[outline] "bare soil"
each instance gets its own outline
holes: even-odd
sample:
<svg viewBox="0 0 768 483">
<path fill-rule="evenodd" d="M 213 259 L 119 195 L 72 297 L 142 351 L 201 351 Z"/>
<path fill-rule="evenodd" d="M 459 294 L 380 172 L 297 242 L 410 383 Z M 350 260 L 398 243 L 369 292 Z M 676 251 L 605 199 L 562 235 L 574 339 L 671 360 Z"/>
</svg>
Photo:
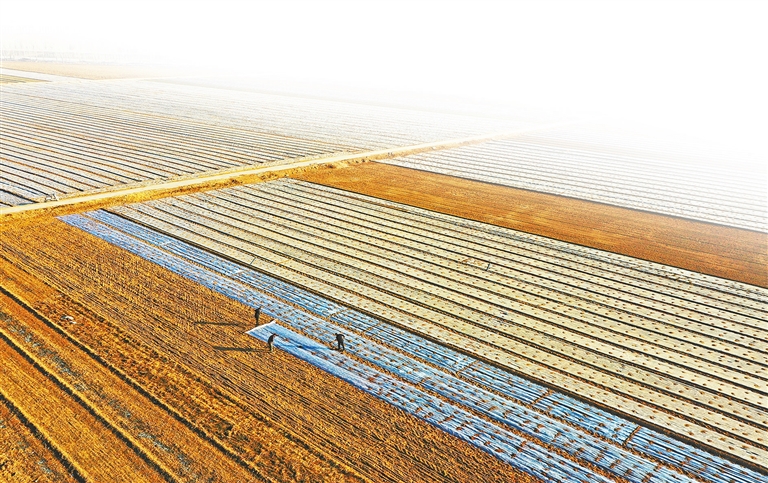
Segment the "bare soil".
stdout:
<svg viewBox="0 0 768 483">
<path fill-rule="evenodd" d="M 0 235 L 0 277 L 3 288 L 35 314 L 38 321 L 15 315 L 13 321 L 82 374 L 93 365 L 95 374 L 78 382 L 100 388 L 103 398 L 85 391 L 74 393 L 143 449 L 130 420 L 107 407 L 120 391 L 108 391 L 105 385 L 109 379 L 128 388 L 119 402 L 129 408 L 138 388 L 143 398 L 132 407 L 137 421 L 150 421 L 159 416 L 152 442 L 193 455 L 196 466 L 209 463 L 198 451 L 209 444 L 217 449 L 210 457 L 229 459 L 232 469 L 222 469 L 215 481 L 237 481 L 238 467 L 270 481 L 513 482 L 536 481 L 487 454 L 281 351 L 270 353 L 244 331 L 252 327 L 251 309 L 55 219 L 37 219 L 35 225 L 8 227 Z M 178 479 L 182 470 L 148 449 L 143 452 Z M 53 426 L 46 433 L 53 442 L 67 440 L 70 429 L 65 425 Z M 30 397 L 19 403 L 21 408 L 37 407 L 35 388 L 29 386 Z M 74 459 L 72 448 L 61 452 Z M 73 316 L 75 324 L 61 318 L 65 315 Z M 203 441 L 194 442 L 190 431 Z M 180 443 L 179 430 L 187 442 Z"/>
<path fill-rule="evenodd" d="M 768 234 L 628 209 L 597 203 L 474 181 L 372 162 L 296 174 L 291 177 L 388 200 L 548 237 L 768 288 Z"/>
</svg>

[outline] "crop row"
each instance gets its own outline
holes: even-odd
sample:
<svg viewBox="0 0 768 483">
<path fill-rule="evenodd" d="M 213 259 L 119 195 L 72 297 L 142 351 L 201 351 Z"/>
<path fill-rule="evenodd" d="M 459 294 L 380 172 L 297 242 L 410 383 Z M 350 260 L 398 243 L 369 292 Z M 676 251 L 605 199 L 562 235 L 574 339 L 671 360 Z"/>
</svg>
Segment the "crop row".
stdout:
<svg viewBox="0 0 768 483">
<path fill-rule="evenodd" d="M 687 320 L 675 313 L 657 315 L 666 325 L 648 322 L 638 314 L 633 325 L 622 320 L 627 313 L 640 312 L 639 310 L 625 310 L 613 313 L 613 317 L 599 316 L 601 305 L 597 304 L 589 314 L 578 305 L 589 307 L 589 300 L 586 296 L 570 305 L 586 314 L 581 323 L 567 311 L 554 311 L 560 306 L 549 303 L 534 292 L 522 293 L 506 299 L 497 297 L 508 291 L 510 283 L 497 277 L 492 284 L 482 279 L 489 270 L 483 270 L 470 264 L 443 264 L 441 276 L 460 275 L 458 278 L 474 275 L 464 293 L 473 294 L 474 286 L 487 287 L 491 289 L 460 306 L 455 301 L 462 298 L 458 293 L 441 296 L 443 287 L 431 286 L 414 277 L 407 280 L 393 271 L 384 272 L 370 265 L 373 254 L 369 246 L 367 254 L 357 256 L 353 263 L 347 260 L 343 265 L 330 259 L 332 257 L 338 260 L 341 252 L 355 254 L 358 249 L 352 245 L 336 249 L 335 253 L 325 252 L 324 257 L 310 257 L 309 248 L 319 253 L 333 247 L 329 233 L 322 237 L 322 251 L 315 241 L 316 250 L 307 244 L 320 237 L 308 238 L 306 232 L 310 227 L 304 228 L 304 241 L 296 233 L 296 225 L 273 226 L 278 222 L 268 219 L 269 213 L 239 213 L 233 218 L 220 211 L 212 213 L 208 218 L 200 214 L 219 205 L 211 203 L 204 209 L 190 205 L 183 212 L 179 204 L 189 203 L 183 199 L 155 204 L 156 208 L 145 205 L 136 207 L 141 211 L 119 209 L 135 218 L 140 218 L 146 223 L 177 231 L 180 237 L 189 237 L 190 233 L 217 250 L 223 250 L 241 258 L 248 264 L 258 258 L 269 259 L 282 264 L 281 268 L 270 268 L 285 273 L 284 278 L 293 279 L 284 266 L 293 266 L 301 274 L 317 273 L 314 278 L 335 284 L 340 299 L 348 303 L 349 296 L 343 292 L 364 295 L 370 300 L 359 299 L 362 305 L 377 302 L 391 308 L 377 307 L 388 314 L 393 310 L 410 315 L 422 315 L 437 325 L 448 323 L 454 327 L 461 326 L 477 336 L 490 337 L 496 334 L 514 338 L 520 330 L 532 336 L 532 342 L 547 353 L 557 349 L 564 357 L 577 353 L 588 362 L 581 363 L 610 373 L 616 371 L 641 383 L 658 387 L 661 395 L 654 391 L 651 396 L 663 396 L 662 402 L 669 397 L 682 398 L 699 405 L 709 400 L 724 399 L 717 393 L 727 394 L 738 399 L 734 401 L 722 400 L 715 411 L 725 413 L 732 417 L 747 419 L 750 424 L 765 425 L 759 409 L 762 398 L 761 382 L 765 377 L 765 368 L 761 367 L 765 343 L 759 339 L 766 334 L 759 330 L 762 316 L 760 310 L 742 307 L 742 317 L 724 310 L 738 306 L 734 300 L 723 302 L 720 316 L 725 322 L 736 318 L 740 323 L 730 322 L 731 331 L 722 331 L 719 320 L 709 327 L 706 323 Z M 403 271 L 435 277 L 435 269 L 418 260 L 409 262 L 412 268 L 401 262 Z M 490 297 L 496 297 L 498 306 L 508 314 L 510 304 L 514 312 L 512 318 L 499 313 L 489 318 L 491 307 L 476 311 Z M 622 355 L 617 360 L 627 359 L 637 366 L 624 369 L 613 363 L 614 357 L 607 355 L 614 351 Z M 370 267 L 376 284 L 367 283 L 360 270 L 352 265 Z M 262 185 L 261 189 L 279 186 L 297 188 L 303 184 L 282 182 Z M 278 192 L 270 192 L 268 198 L 272 210 L 282 209 L 282 204 L 275 203 Z M 243 220 L 254 225 L 248 235 L 242 234 L 242 227 L 236 227 Z M 314 225 L 334 227 L 338 220 L 317 220 Z M 501 345 L 511 344 L 525 354 L 526 346 L 505 339 Z M 672 333 L 672 338 L 663 339 L 673 322 L 680 330 Z M 266 201 L 252 198 L 247 206 L 265 206 Z M 701 305 L 703 313 L 710 317 L 718 309 Z M 256 237 L 262 227 L 271 227 L 269 236 Z M 250 240 L 250 244 L 226 237 L 237 234 Z M 488 259 L 495 265 L 516 265 L 505 260 Z M 660 337 L 667 347 L 661 348 L 649 342 Z M 616 337 L 615 327 L 622 327 L 627 336 L 623 338 Z M 450 286 L 453 281 L 444 278 L 433 284 Z M 732 428 L 731 424 L 708 412 L 715 420 Z M 340 269 L 358 278 L 339 277 Z M 311 212 L 318 212 L 321 205 L 315 199 Z M 392 256 L 402 257 L 402 249 L 393 250 Z M 233 220 L 234 225 L 222 226 L 223 220 Z M 701 385 L 695 391 L 689 385 L 691 381 Z M 506 326 L 509 322 L 517 324 L 513 332 Z M 300 266 L 293 261 L 303 257 L 306 261 Z M 609 332 L 599 330 L 595 323 L 601 323 Z M 379 265 L 389 263 L 377 254 Z M 594 336 L 593 332 L 603 333 L 602 340 Z M 321 294 L 332 287 L 318 287 Z M 421 254 L 432 252 L 434 248 L 427 247 Z M 560 366 L 563 361 L 559 359 L 550 360 Z M 697 414 L 697 410 L 691 407 L 688 414 Z M 333 270 L 319 270 L 324 266 L 331 266 Z M 715 293 L 709 293 L 710 299 L 716 301 Z M 433 271 L 432 275 L 423 272 L 425 268 Z M 388 230 L 392 237 L 398 234 L 393 230 Z M 393 214 L 402 215 L 398 210 L 390 210 Z M 281 242 L 289 233 L 292 238 Z M 679 388 L 672 391 L 666 389 L 673 386 Z M 259 250 L 259 243 L 268 248 Z M 508 322 L 500 323 L 499 316 Z M 644 368 L 639 374 L 637 365 Z M 560 292 L 567 293 L 567 285 Z M 643 399 L 648 399 L 648 394 L 642 394 Z M 302 246 L 304 253 L 296 252 Z M 458 268 L 462 268 L 461 273 L 455 274 Z M 347 227 L 346 233 L 355 231 Z M 433 297 L 423 297 L 423 292 Z M 464 250 L 455 246 L 452 250 Z M 705 295 L 710 289 L 702 289 Z M 329 265 L 327 259 L 336 264 Z M 390 287 L 397 282 L 397 288 Z M 625 381 L 617 386 L 627 385 Z M 744 391 L 744 385 L 751 389 Z M 410 228 L 415 223 L 407 223 Z M 672 293 L 677 296 L 686 294 Z M 759 434 L 752 437 L 760 438 Z"/>
<path fill-rule="evenodd" d="M 424 111 L 417 109 L 397 108 L 308 98 L 299 96 L 279 95 L 205 88 L 147 81 L 127 81 L 83 85 L 68 83 L 50 84 L 43 88 L 13 91 L 11 99 L 26 106 L 53 109 L 57 108 L 84 114 L 93 113 L 113 119 L 145 122 L 149 119 L 184 121 L 201 124 L 215 128 L 232 128 L 251 132 L 268 133 L 300 139 L 314 140 L 366 149 L 387 148 L 476 135 L 528 126 L 529 120 L 499 119 Z"/>
<path fill-rule="evenodd" d="M 715 139 L 704 140 L 697 136 L 692 136 L 670 130 L 657 129 L 641 124 L 603 120 L 582 122 L 576 125 L 553 128 L 520 136 L 521 140 L 539 145 L 568 147 L 583 151 L 598 152 L 610 152 L 634 155 L 655 159 L 663 162 L 684 163 L 700 166 L 718 166 L 743 167 L 760 161 L 758 156 L 735 145 L 718 145 Z"/>
<path fill-rule="evenodd" d="M 703 361 L 672 350 L 661 349 L 636 337 L 617 338 L 614 331 L 595 328 L 595 314 L 583 314 L 578 304 L 564 308 L 561 300 L 548 304 L 508 295 L 497 285 L 481 284 L 463 274 L 451 280 L 445 269 L 426 265 L 422 259 L 411 262 L 412 268 L 405 267 L 396 253 L 387 258 L 371 253 L 363 254 L 357 243 L 342 245 L 330 236 L 320 237 L 288 225 L 278 226 L 264 215 L 224 213 L 214 202 L 202 208 L 182 206 L 187 202 L 182 199 L 137 205 L 134 210 L 119 207 L 120 212 L 163 229 L 180 230 L 183 236 L 206 237 L 208 246 L 217 251 L 240 252 L 240 257 L 250 262 L 255 257 L 334 286 L 339 290 L 357 294 L 409 317 L 465 334 L 526 359 L 615 391 L 644 402 L 637 410 L 649 419 L 648 408 L 674 408 L 674 413 L 718 428 L 745 441 L 762 446 L 768 419 L 764 413 L 764 376 L 752 376 L 745 364 L 760 367 L 766 343 L 760 340 L 759 318 L 751 320 L 755 327 L 736 323 L 738 330 L 730 333 L 714 328 L 726 342 L 731 342 L 743 360 L 737 367 L 717 367 L 719 360 Z M 617 315 L 611 323 L 622 324 L 622 318 Z M 702 325 L 685 321 L 681 326 Z"/>
<path fill-rule="evenodd" d="M 3 120 L 0 135 L 0 155 L 3 160 L 3 203 L 18 204 L 18 200 L 9 197 L 28 199 L 45 195 L 84 191 L 147 180 L 160 179 L 304 156 L 320 155 L 345 150 L 343 146 L 201 124 L 193 120 L 157 118 L 141 114 L 117 113 L 107 106 L 83 107 L 64 102 L 43 103 L 24 94 L 7 93 L 0 102 Z"/>
<path fill-rule="evenodd" d="M 159 401 L 148 398 L 145 392 L 136 390 L 137 384 L 112 367 L 106 367 L 84 346 L 77 346 L 72 340 L 62 336 L 30 315 L 22 319 L 0 321 L 0 332 L 35 357 L 40 365 L 72 387 L 84 403 L 100 412 L 143 452 L 147 454 L 169 473 L 179 477 L 188 477 L 194 474 L 211 476 L 217 474 L 227 475 L 231 478 L 249 478 L 253 476 L 239 466 L 210 441 L 200 438 L 190 422 L 173 413 L 168 413 Z M 204 458 L 216 453 L 215 462 L 202 463 Z M 55 434 L 57 439 L 63 435 Z M 183 420 L 183 425 L 176 418 Z"/>
<path fill-rule="evenodd" d="M 367 362 L 484 415 L 500 423 L 514 428 L 631 481 L 641 481 L 654 475 L 650 481 L 681 481 L 683 477 L 618 448 L 631 445 L 640 452 L 692 472 L 708 481 L 749 481 L 760 476 L 730 463 L 600 410 L 516 376 L 493 366 L 319 297 L 299 288 L 220 258 L 174 239 L 106 213 L 98 212 L 89 214 L 108 226 L 80 217 L 67 217 L 66 221 L 249 305 L 262 307 L 265 312 L 294 328 L 323 341 L 331 340 L 336 332 L 346 332 L 350 351 Z M 403 403 L 405 409 L 423 417 L 430 411 L 443 408 L 442 404 L 426 404 L 429 398 L 422 395 Z M 444 428 L 466 438 L 479 428 L 474 422 L 466 422 L 459 428 Z M 299 349 L 316 346 L 320 357 L 328 355 L 327 347 L 304 341 Z M 275 300 L 273 295 L 327 319 L 322 319 Z M 679 450 L 670 456 L 652 449 L 671 445 Z M 378 345 L 382 343 L 406 352 L 407 356 Z M 335 360 L 334 364 L 350 369 L 350 361 Z M 351 363 L 358 374 L 370 370 Z M 645 438 L 634 444 L 634 435 L 641 432 Z M 372 381 L 371 374 L 365 373 L 362 380 Z M 190 264 L 186 259 L 218 273 Z M 360 381 L 360 377 L 348 379 L 354 384 Z M 436 418 L 432 422 L 439 425 L 443 418 Z M 450 414 L 464 414 L 451 408 Z M 271 329 L 260 336 L 265 339 Z"/>
<path fill-rule="evenodd" d="M 730 167 L 723 167 L 659 161 L 652 157 L 608 152 L 590 152 L 568 147 L 550 146 L 516 140 L 490 142 L 480 145 L 391 159 L 386 162 L 391 164 L 483 181 L 669 215 L 762 231 L 768 230 L 768 214 L 765 207 L 765 178 L 746 170 L 740 172 Z"/>
</svg>

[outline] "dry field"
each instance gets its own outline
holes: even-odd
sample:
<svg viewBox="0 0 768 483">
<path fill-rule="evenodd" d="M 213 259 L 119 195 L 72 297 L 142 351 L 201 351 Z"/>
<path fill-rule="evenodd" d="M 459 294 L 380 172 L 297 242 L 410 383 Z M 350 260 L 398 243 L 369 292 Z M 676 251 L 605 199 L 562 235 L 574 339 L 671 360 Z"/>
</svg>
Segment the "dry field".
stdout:
<svg viewBox="0 0 768 483">
<path fill-rule="evenodd" d="M 273 481 L 667 483 L 768 483 L 768 250 L 764 183 L 747 157 L 723 169 L 723 155 L 610 125 L 579 122 L 540 112 L 432 98 L 390 97 L 334 87 L 209 79 L 146 79 L 179 74 L 135 67 L 3 61 L 2 68 L 25 71 L 51 82 L 22 83 L 3 73 L 0 110 L 0 330 L 0 481 Z M 257 164 L 280 170 L 297 157 L 314 161 L 277 172 L 255 172 Z M 504 131 L 506 137 L 458 144 L 452 141 Z M 67 199 L 19 214 L 53 193 Z M 337 333 L 347 336 L 346 353 L 329 348 Z M 270 334 L 278 334 L 274 352 L 264 344 Z M 253 307 L 263 307 L 260 321 L 253 320 Z M 104 192 L 111 199 L 80 196 Z"/>
<path fill-rule="evenodd" d="M 279 481 L 533 481 L 490 456 L 411 417 L 282 352 L 269 353 L 244 331 L 253 326 L 250 309 L 222 296 L 54 219 L 38 224 L 34 232 L 6 227 L 1 234 L 3 288 L 29 305 L 21 307 L 4 296 L 3 352 L 20 370 L 0 372 L 4 397 L 18 403 L 28 414 L 27 419 L 57 446 L 60 461 L 90 479 L 105 481 L 93 472 L 119 468 L 137 480 L 142 476 L 190 481 L 203 476 L 219 481 L 275 480 Z M 58 414 L 45 404 L 62 404 L 79 425 L 91 425 L 75 434 L 104 435 L 103 455 L 90 453 L 85 442 L 74 440 L 68 425 L 51 425 L 49 414 Z M 28 398 L 37 391 L 22 391 L 29 378 L 44 382 L 55 395 L 50 399 Z M 110 456 L 101 464 L 92 463 L 92 458 Z M 74 316 L 74 324 L 62 319 L 63 314 Z"/>
<path fill-rule="evenodd" d="M 474 181 L 378 163 L 364 163 L 337 169 L 316 170 L 292 177 L 308 181 L 452 215 L 493 224 L 599 249 L 764 287 L 768 287 L 768 234 L 638 211 L 576 199 Z"/>
</svg>

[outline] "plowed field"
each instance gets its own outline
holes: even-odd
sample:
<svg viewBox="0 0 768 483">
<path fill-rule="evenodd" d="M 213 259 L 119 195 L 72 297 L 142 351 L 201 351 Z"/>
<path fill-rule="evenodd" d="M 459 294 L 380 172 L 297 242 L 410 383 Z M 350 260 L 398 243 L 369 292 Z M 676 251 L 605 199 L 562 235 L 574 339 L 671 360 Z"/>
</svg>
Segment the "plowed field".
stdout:
<svg viewBox="0 0 768 483">
<path fill-rule="evenodd" d="M 20 367 L 15 372 L 8 363 L 0 373 L 4 397 L 25 413 L 30 425 L 55 447 L 45 450 L 44 458 L 73 466 L 81 477 L 103 481 L 123 478 L 152 480 L 277 481 L 534 481 L 486 454 L 280 351 L 269 353 L 244 331 L 253 326 L 251 309 L 56 220 L 41 220 L 34 230 L 7 227 L 0 232 L 3 319 L 1 327 L 3 360 Z M 52 416 L 71 415 L 65 422 L 50 423 Z M 99 436 L 100 444 L 78 441 Z M 39 398 L 41 386 L 51 397 Z"/>
<path fill-rule="evenodd" d="M 5 400 L 0 403 L 0 481 L 14 481 L 22 483 L 31 482 L 72 482 L 77 481 L 51 451 L 49 443 L 33 434 L 34 429 L 26 420 L 22 421 L 23 416 L 18 412 L 18 408 L 11 406 L 9 401 Z"/>
<path fill-rule="evenodd" d="M 764 287 L 768 286 L 768 235 L 756 232 L 622 208 L 591 202 L 495 185 L 376 163 L 365 163 L 337 169 L 320 170 L 296 176 L 296 178 L 457 216 L 476 220 L 548 237 Z"/>
</svg>

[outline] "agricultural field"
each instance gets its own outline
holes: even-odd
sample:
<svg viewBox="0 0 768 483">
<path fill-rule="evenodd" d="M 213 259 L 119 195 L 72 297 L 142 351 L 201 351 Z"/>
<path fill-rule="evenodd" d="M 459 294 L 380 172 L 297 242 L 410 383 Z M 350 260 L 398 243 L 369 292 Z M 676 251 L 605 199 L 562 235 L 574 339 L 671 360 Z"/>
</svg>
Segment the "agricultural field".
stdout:
<svg viewBox="0 0 768 483">
<path fill-rule="evenodd" d="M 163 468 L 172 481 L 474 481 L 536 481 L 489 455 L 395 409 L 281 351 L 266 353 L 264 344 L 243 333 L 255 325 L 251 308 L 117 247 L 54 219 L 37 225 L 34 232 L 21 228 L 2 231 L 2 287 L 22 303 L 4 299 L 3 357 L 26 349 L 38 361 L 31 375 L 42 379 L 56 377 L 69 385 L 71 411 L 103 415 L 94 425 L 110 426 L 135 444 L 133 452 L 121 447 L 121 437 L 112 446 L 100 445 L 118 466 L 125 465 L 123 454 L 157 462 L 150 469 Z M 57 442 L 59 459 L 66 468 L 78 468 L 85 480 L 96 480 L 86 447 L 60 440 L 69 434 L 66 427 L 50 428 L 50 440 Z M 29 424 L 43 428 L 47 417 L 39 399 L 14 400 L 5 380 L 0 385 L 4 397 L 26 411 Z M 0 377 L 17 377 L 3 370 Z"/>
<path fill-rule="evenodd" d="M 755 160 L 752 164 L 740 165 L 729 158 L 711 160 L 704 155 L 675 158 L 676 153 L 667 151 L 664 146 L 643 152 L 633 145 L 643 143 L 596 128 L 591 131 L 581 122 L 570 126 L 524 134 L 513 138 L 456 149 L 396 158 L 384 161 L 400 166 L 546 193 L 751 230 L 768 232 L 768 175 L 765 164 Z"/>
<path fill-rule="evenodd" d="M 584 452 L 575 442 L 612 448 L 610 442 L 590 439 L 589 431 L 605 427 L 602 437 L 618 444 L 616 459 L 627 459 L 626 448 L 647 453 L 633 464 L 618 467 L 609 459 L 583 457 L 579 464 L 594 465 L 616 476 L 646 478 L 665 460 L 653 447 L 680 443 L 653 429 L 664 429 L 678 437 L 755 464 L 761 462 L 767 419 L 763 413 L 765 368 L 765 291 L 753 287 L 457 219 L 301 182 L 280 181 L 117 208 L 107 211 L 63 218 L 68 222 L 246 304 L 262 307 L 282 325 L 251 333 L 263 337 L 271 330 L 302 348 L 294 355 L 327 369 L 327 345 L 315 345 L 310 358 L 306 335 L 326 343 L 341 329 L 351 337 L 374 339 L 353 345 L 356 356 L 406 380 L 406 384 L 367 367 L 329 359 L 354 375 L 345 378 L 368 392 L 434 423 L 437 407 L 446 416 L 466 411 L 470 429 L 453 431 L 469 442 L 477 440 L 470 430 L 484 425 L 472 421 L 472 409 L 563 451 Z M 556 424 L 548 418 L 529 426 L 511 421 L 507 413 L 536 409 L 569 419 L 581 432 L 564 425 L 570 444 L 556 443 L 536 428 Z M 532 456 L 521 454 L 502 426 L 486 445 L 520 467 Z M 667 460 L 695 474 L 695 465 L 686 467 L 683 461 L 714 457 L 684 444 L 682 460 Z M 525 376 L 511 393 L 493 395 L 511 375 L 498 367 Z M 569 478 L 592 481 L 583 467 L 573 465 Z M 641 426 L 606 413 L 597 407 L 618 409 Z M 431 392 L 459 403 L 447 410 Z M 572 393 L 594 404 L 588 407 L 563 393 Z M 566 462 L 548 460 L 547 467 L 570 467 Z M 282 295 L 284 303 L 258 294 Z M 584 412 L 597 419 L 584 422 Z"/>
<path fill-rule="evenodd" d="M 428 210 L 470 219 L 564 241 L 763 287 L 768 287 L 768 237 L 763 233 L 634 210 L 488 183 L 404 168 L 395 165 L 372 162 L 292 174 L 294 178 L 418 207 Z"/>
<path fill-rule="evenodd" d="M 768 257 L 764 174 L 746 156 L 724 168 L 723 155 L 637 131 L 530 110 L 295 84 L 240 82 L 209 78 L 131 79 L 129 73 L 70 66 L 81 78 L 55 78 L 67 69 L 47 70 L 50 82 L 6 84 L 0 103 L 0 481 L 259 481 L 752 483 L 768 481 Z M 224 176 L 222 183 L 163 193 L 142 190 L 180 180 L 202 180 L 213 173 Z M 130 192 L 120 201 L 86 201 L 85 194 Z M 254 165 L 280 169 L 267 175 L 242 175 Z M 24 216 L 8 216 L 14 205 L 28 205 Z M 297 159 L 310 162 L 313 169 L 295 169 Z M 58 212 L 54 195 L 69 203 Z M 356 161 L 331 162 L 337 154 Z"/>
<path fill-rule="evenodd" d="M 518 119 L 444 113 L 284 95 L 236 92 L 225 90 L 146 81 L 121 81 L 36 83 L 35 87 L 4 87 L 0 107 L 2 126 L 0 150 L 3 178 L 0 187 L 0 203 L 11 205 L 43 200 L 47 196 L 69 195 L 144 182 L 168 179 L 292 159 L 405 146 L 536 126 L 529 115 Z"/>
</svg>

